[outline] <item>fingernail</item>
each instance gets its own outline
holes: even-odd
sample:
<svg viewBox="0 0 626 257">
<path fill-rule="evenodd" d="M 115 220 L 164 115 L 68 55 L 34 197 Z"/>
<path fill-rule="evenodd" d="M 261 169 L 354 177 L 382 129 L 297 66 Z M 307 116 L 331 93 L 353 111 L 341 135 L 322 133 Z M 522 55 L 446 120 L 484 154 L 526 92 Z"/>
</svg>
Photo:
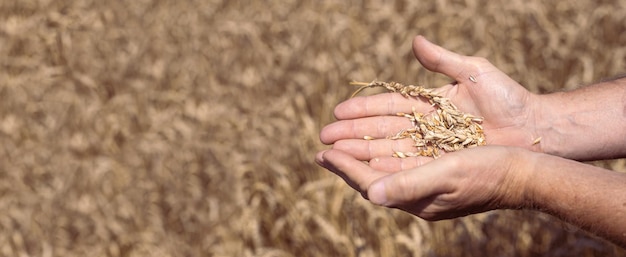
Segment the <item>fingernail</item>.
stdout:
<svg viewBox="0 0 626 257">
<path fill-rule="evenodd" d="M 378 205 L 384 205 L 387 203 L 386 188 L 384 181 L 378 181 L 371 185 L 368 191 L 368 197 L 371 202 Z"/>
</svg>

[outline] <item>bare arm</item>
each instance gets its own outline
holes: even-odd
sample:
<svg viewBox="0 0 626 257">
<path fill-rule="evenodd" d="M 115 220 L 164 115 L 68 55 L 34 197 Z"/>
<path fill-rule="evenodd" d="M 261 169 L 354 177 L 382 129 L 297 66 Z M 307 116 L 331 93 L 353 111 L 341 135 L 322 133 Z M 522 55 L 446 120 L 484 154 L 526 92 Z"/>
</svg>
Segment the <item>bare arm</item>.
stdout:
<svg viewBox="0 0 626 257">
<path fill-rule="evenodd" d="M 542 152 L 578 160 L 594 160 L 618 158 L 626 157 L 626 77 L 614 80 L 600 83 L 568 92 L 563 92 L 537 96 L 541 106 L 538 110 L 536 125 L 538 135 L 542 136 Z"/>
<path fill-rule="evenodd" d="M 626 194 L 624 190 L 626 186 L 626 174 L 611 171 L 562 158 L 543 154 L 534 154 L 532 165 L 529 170 L 529 178 L 525 189 L 527 200 L 525 207 L 539 210 L 553 215 L 595 234 L 606 238 L 626 248 Z"/>
</svg>

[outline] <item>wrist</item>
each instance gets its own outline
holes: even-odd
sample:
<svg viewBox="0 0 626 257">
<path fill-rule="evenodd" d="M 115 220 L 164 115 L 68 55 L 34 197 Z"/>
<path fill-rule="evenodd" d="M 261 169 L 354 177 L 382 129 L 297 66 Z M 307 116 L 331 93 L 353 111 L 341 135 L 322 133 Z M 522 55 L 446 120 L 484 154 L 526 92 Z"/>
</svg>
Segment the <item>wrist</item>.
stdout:
<svg viewBox="0 0 626 257">
<path fill-rule="evenodd" d="M 528 208 L 533 204 L 530 204 L 531 196 L 528 195 L 528 188 L 534 172 L 536 160 L 536 155 L 541 155 L 539 154 L 522 148 L 514 147 L 506 147 L 507 155 L 504 159 L 507 160 L 505 171 L 505 176 L 498 193 L 499 197 L 498 202 L 498 208 L 513 209 L 523 209 Z"/>
<path fill-rule="evenodd" d="M 563 185 L 564 174 L 558 174 L 568 169 L 566 167 L 578 162 L 552 155 L 539 153 L 533 153 L 525 157 L 525 172 L 527 175 L 523 185 L 523 195 L 520 207 L 524 209 L 536 210 L 549 213 L 553 213 L 555 206 L 561 205 L 560 200 L 556 199 L 561 199 L 559 190 Z"/>
<path fill-rule="evenodd" d="M 564 103 L 560 100 L 563 94 L 564 93 L 560 92 L 542 95 L 533 94 L 533 105 L 532 109 L 534 120 L 532 125 L 534 131 L 530 132 L 537 138 L 541 140 L 535 140 L 532 150 L 536 152 L 559 156 L 563 156 L 567 154 L 561 149 L 562 143 L 562 135 L 559 131 L 560 127 L 555 123 L 559 122 L 558 110 L 565 108 L 564 106 L 557 106 Z"/>
<path fill-rule="evenodd" d="M 626 149 L 623 144 L 626 137 L 626 120 L 623 115 L 626 111 L 626 81 L 622 82 L 611 82 L 599 83 L 592 86 L 582 87 L 573 91 L 552 93 L 543 95 L 533 95 L 531 104 L 534 126 L 530 133 L 535 133 L 541 140 L 538 145 L 533 145 L 533 150 L 539 152 L 566 158 L 582 161 L 619 158 L 626 156 Z"/>
<path fill-rule="evenodd" d="M 541 199 L 542 192 L 540 192 L 541 187 L 539 184 L 542 180 L 541 176 L 542 170 L 546 165 L 546 158 L 554 158 L 552 155 L 545 154 L 527 151 L 521 159 L 523 160 L 523 164 L 519 168 L 521 173 L 525 174 L 519 185 L 521 193 L 518 204 L 518 208 L 522 209 L 541 210 L 545 208 Z"/>
</svg>

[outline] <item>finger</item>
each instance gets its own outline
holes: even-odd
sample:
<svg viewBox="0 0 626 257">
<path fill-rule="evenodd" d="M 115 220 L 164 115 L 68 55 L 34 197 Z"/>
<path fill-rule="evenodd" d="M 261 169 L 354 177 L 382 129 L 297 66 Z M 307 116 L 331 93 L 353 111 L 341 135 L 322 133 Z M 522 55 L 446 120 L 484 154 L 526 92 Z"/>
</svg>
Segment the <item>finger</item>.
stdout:
<svg viewBox="0 0 626 257">
<path fill-rule="evenodd" d="M 395 115 L 400 112 L 409 113 L 414 109 L 419 112 L 425 113 L 433 110 L 433 107 L 424 99 L 407 98 L 397 93 L 388 93 L 386 94 L 378 94 L 370 96 L 358 97 L 353 98 L 339 104 L 335 109 L 334 114 L 336 118 L 341 120 L 346 119 L 351 119 L 374 116 L 389 115 Z"/>
<path fill-rule="evenodd" d="M 373 169 L 366 164 L 339 150 L 328 150 L 321 153 L 319 163 L 323 163 L 323 166 L 340 177 L 349 185 L 356 190 L 361 192 L 364 194 L 371 183 L 376 180 L 389 174 L 388 173 L 377 171 Z"/>
<path fill-rule="evenodd" d="M 325 167 L 324 164 L 323 156 L 326 151 L 329 151 L 327 150 L 321 150 L 323 151 L 319 151 L 315 156 L 315 162 L 320 166 Z"/>
<path fill-rule="evenodd" d="M 433 158 L 429 157 L 418 156 L 418 157 L 399 158 L 393 157 L 377 157 L 370 160 L 369 164 L 373 169 L 386 172 L 393 173 L 400 172 L 402 171 L 419 167 L 433 160 Z"/>
<path fill-rule="evenodd" d="M 412 152 L 416 150 L 414 141 L 410 139 L 401 139 L 397 140 L 385 139 L 368 140 L 356 139 L 348 139 L 346 140 L 340 140 L 334 143 L 333 148 L 334 149 L 340 150 L 350 154 L 358 160 L 367 161 L 377 157 L 390 157 L 397 152 Z"/>
<path fill-rule="evenodd" d="M 455 162 L 443 157 L 435 161 L 432 161 L 414 169 L 395 173 L 373 182 L 369 188 L 367 193 L 371 202 L 377 204 L 387 206 L 400 206 L 426 199 L 436 195 L 451 192 L 453 188 L 450 181 L 445 179 L 445 174 L 452 167 L 451 165 Z"/>
<path fill-rule="evenodd" d="M 332 144 L 339 140 L 348 139 L 363 139 L 366 135 L 375 138 L 385 138 L 394 135 L 403 129 L 409 128 L 412 126 L 410 120 L 404 117 L 392 116 L 377 116 L 375 117 L 371 117 L 352 120 L 341 120 L 330 124 L 323 128 L 320 134 L 320 139 L 323 144 Z"/>
<path fill-rule="evenodd" d="M 427 40 L 422 36 L 416 36 L 413 41 L 413 51 L 415 56 L 422 65 L 429 70 L 446 75 L 460 82 L 468 82 L 471 75 L 473 75 L 470 70 L 474 67 L 467 62 L 467 57 L 454 53 L 434 44 Z"/>
</svg>

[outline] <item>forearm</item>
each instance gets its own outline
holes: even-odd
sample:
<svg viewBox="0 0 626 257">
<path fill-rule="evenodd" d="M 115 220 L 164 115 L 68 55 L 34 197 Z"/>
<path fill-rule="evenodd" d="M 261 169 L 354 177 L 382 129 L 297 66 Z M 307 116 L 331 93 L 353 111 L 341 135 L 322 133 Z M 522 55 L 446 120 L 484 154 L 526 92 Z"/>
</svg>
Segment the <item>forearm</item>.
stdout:
<svg viewBox="0 0 626 257">
<path fill-rule="evenodd" d="M 570 160 L 549 155 L 533 153 L 534 157 L 529 161 L 531 175 L 527 181 L 525 191 L 526 207 L 539 210 L 553 215 L 593 233 L 606 238 L 626 248 L 626 195 L 625 191 L 626 185 L 626 174 L 607 170 Z"/>
<path fill-rule="evenodd" d="M 577 89 L 573 91 L 548 94 L 537 97 L 539 104 L 537 110 L 536 121 L 537 135 L 542 137 L 541 148 L 543 152 L 576 160 L 594 160 L 618 158 L 626 157 L 626 77 Z"/>
</svg>

